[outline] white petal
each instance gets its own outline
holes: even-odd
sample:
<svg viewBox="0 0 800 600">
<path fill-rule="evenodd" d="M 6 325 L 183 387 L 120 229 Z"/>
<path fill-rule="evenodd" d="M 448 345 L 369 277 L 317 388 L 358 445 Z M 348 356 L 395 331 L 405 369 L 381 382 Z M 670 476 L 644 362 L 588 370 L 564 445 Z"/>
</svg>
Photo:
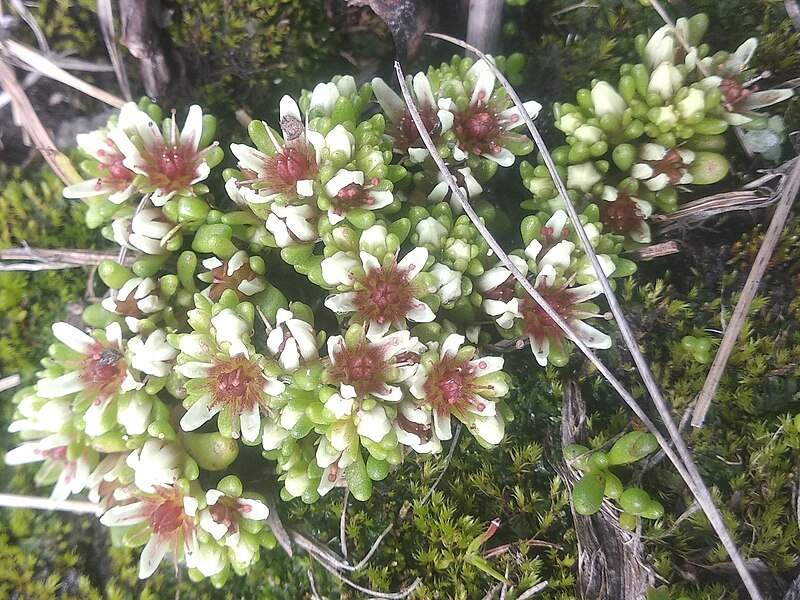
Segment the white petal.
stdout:
<svg viewBox="0 0 800 600">
<path fill-rule="evenodd" d="M 412 82 L 414 93 L 421 109 L 428 109 L 436 106 L 435 100 L 430 82 L 425 74 L 421 72 L 419 72 L 413 76 Z"/>
<path fill-rule="evenodd" d="M 450 334 L 442 343 L 440 349 L 440 358 L 444 359 L 446 358 L 455 356 L 461 347 L 465 342 L 464 336 L 459 334 Z"/>
<path fill-rule="evenodd" d="M 37 394 L 43 398 L 58 398 L 66 396 L 85 389 L 85 385 L 81 379 L 79 371 L 72 371 L 58 377 L 41 379 L 37 384 Z"/>
<path fill-rule="evenodd" d="M 372 81 L 372 87 L 374 95 L 388 117 L 394 123 L 398 123 L 407 110 L 406 104 L 397 93 L 392 90 L 381 78 L 374 78 Z"/>
<path fill-rule="evenodd" d="M 364 173 L 361 171 L 355 171 L 344 169 L 340 169 L 328 182 L 324 187 L 325 193 L 330 197 L 336 196 L 340 190 L 352 184 L 363 185 L 364 181 Z"/>
<path fill-rule="evenodd" d="M 155 571 L 166 554 L 169 547 L 167 539 L 153 533 L 142 551 L 139 568 L 139 579 L 145 579 L 151 576 Z"/>
<path fill-rule="evenodd" d="M 115 506 L 110 509 L 101 517 L 100 522 L 104 525 L 111 527 L 116 526 L 125 526 L 141 522 L 148 520 L 148 516 L 143 509 L 143 504 L 139 502 L 135 502 L 131 504 Z"/>
<path fill-rule="evenodd" d="M 356 297 L 356 292 L 347 292 L 330 296 L 324 301 L 324 305 L 335 313 L 347 313 L 355 311 L 356 307 L 354 301 Z"/>
<path fill-rule="evenodd" d="M 499 371 L 503 368 L 504 360 L 502 357 L 480 357 L 470 361 L 470 364 L 476 368 L 476 375 L 478 377 Z"/>
<path fill-rule="evenodd" d="M 398 268 L 402 270 L 408 270 L 407 275 L 409 280 L 413 279 L 425 266 L 428 259 L 429 254 L 427 249 L 423 247 L 417 247 L 410 251 L 398 264 Z"/>
<path fill-rule="evenodd" d="M 500 148 L 499 152 L 495 153 L 491 153 L 491 152 L 481 155 L 491 160 L 503 167 L 509 167 L 513 165 L 516 159 L 515 155 L 512 152 L 505 148 Z"/>
<path fill-rule="evenodd" d="M 367 411 L 361 410 L 358 414 L 360 420 L 356 430 L 360 435 L 366 437 L 375 442 L 380 442 L 391 430 L 391 424 L 382 405 L 378 405 Z"/>
<path fill-rule="evenodd" d="M 584 322 L 579 320 L 573 320 L 570 324 L 583 341 L 591 348 L 602 349 L 607 349 L 611 347 L 612 341 L 609 336 Z"/>
<path fill-rule="evenodd" d="M 409 310 L 405 317 L 414 322 L 421 323 L 427 323 L 433 321 L 435 318 L 435 314 L 427 304 L 421 301 L 415 301 L 411 310 Z"/>
<path fill-rule="evenodd" d="M 260 407 L 256 404 L 243 411 L 240 416 L 241 432 L 243 440 L 250 442 L 254 442 L 258 437 L 261 431 Z"/>
<path fill-rule="evenodd" d="M 82 331 L 67 323 L 63 322 L 57 322 L 52 325 L 52 329 L 53 333 L 57 339 L 68 346 L 72 349 L 84 354 L 90 345 L 94 343 L 94 339 Z"/>
<path fill-rule="evenodd" d="M 485 105 L 493 92 L 496 78 L 492 72 L 486 69 L 479 74 L 471 97 L 470 104 L 474 106 L 480 102 Z"/>
<path fill-rule="evenodd" d="M 231 144 L 230 148 L 232 153 L 236 156 L 240 168 L 252 171 L 259 175 L 264 175 L 264 166 L 268 157 L 256 149 L 243 144 Z"/>
<path fill-rule="evenodd" d="M 211 368 L 211 364 L 197 361 L 192 361 L 176 366 L 175 370 L 183 376 L 191 379 L 196 378 L 204 378 L 208 376 L 209 371 Z"/>
<path fill-rule="evenodd" d="M 547 364 L 547 358 L 549 354 L 549 344 L 550 346 L 549 338 L 544 337 L 539 344 L 531 336 L 530 341 L 532 351 L 537 362 L 540 366 L 545 367 Z"/>
<path fill-rule="evenodd" d="M 502 441 L 504 434 L 504 421 L 499 417 L 488 417 L 484 418 L 476 417 L 474 424 L 477 434 L 485 441 L 490 444 L 495 445 Z"/>
<path fill-rule="evenodd" d="M 266 520 L 269 514 L 269 509 L 265 504 L 258 500 L 246 498 L 239 498 L 238 502 L 240 506 L 240 513 L 242 517 L 252 520 Z"/>
<path fill-rule="evenodd" d="M 434 430 L 438 439 L 443 440 L 448 440 L 452 438 L 451 418 L 449 413 L 440 414 L 439 412 L 433 410 L 433 418 Z"/>
<path fill-rule="evenodd" d="M 298 106 L 294 99 L 287 95 L 284 95 L 281 99 L 279 104 L 280 118 L 282 120 L 286 117 L 291 117 L 302 122 L 302 117 Z"/>
<path fill-rule="evenodd" d="M 203 119 L 202 108 L 198 105 L 192 105 L 189 109 L 183 128 L 180 134 L 180 145 L 188 145 L 197 151 L 203 127 Z"/>
<path fill-rule="evenodd" d="M 213 398 L 209 393 L 198 399 L 187 411 L 180 420 L 180 425 L 183 430 L 188 432 L 196 430 L 212 418 L 221 411 L 222 405 L 213 402 Z"/>
</svg>

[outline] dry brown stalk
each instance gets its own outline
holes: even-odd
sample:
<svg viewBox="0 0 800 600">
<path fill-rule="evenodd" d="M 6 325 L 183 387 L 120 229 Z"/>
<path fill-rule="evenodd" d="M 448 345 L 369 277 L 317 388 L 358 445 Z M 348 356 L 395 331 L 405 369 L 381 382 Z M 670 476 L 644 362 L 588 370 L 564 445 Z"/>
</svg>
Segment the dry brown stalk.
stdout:
<svg viewBox="0 0 800 600">
<path fill-rule="evenodd" d="M 0 87 L 10 96 L 17 121 L 21 125 L 45 160 L 65 185 L 81 182 L 82 178 L 77 172 L 68 158 L 56 148 L 50 136 L 42 124 L 23 89 L 19 83 L 13 69 L 4 61 L 0 58 Z"/>
<path fill-rule="evenodd" d="M 774 251 L 787 218 L 800 189 L 800 160 L 797 160 L 785 186 L 782 188 L 780 201 L 777 206 L 771 222 L 744 286 L 742 292 L 702 389 L 698 395 L 691 423 L 694 428 L 702 426 L 719 383 L 732 351 L 747 317 L 749 309 Z"/>
<path fill-rule="evenodd" d="M 0 263 L 0 271 L 22 270 L 27 271 L 50 270 L 85 267 L 98 265 L 104 260 L 109 259 L 116 260 L 118 252 L 111 252 L 77 249 L 45 249 L 25 245 L 25 246 L 4 249 L 0 249 L 0 261 L 18 261 L 12 262 Z M 129 256 L 124 264 L 129 266 L 133 263 L 137 256 Z"/>
</svg>

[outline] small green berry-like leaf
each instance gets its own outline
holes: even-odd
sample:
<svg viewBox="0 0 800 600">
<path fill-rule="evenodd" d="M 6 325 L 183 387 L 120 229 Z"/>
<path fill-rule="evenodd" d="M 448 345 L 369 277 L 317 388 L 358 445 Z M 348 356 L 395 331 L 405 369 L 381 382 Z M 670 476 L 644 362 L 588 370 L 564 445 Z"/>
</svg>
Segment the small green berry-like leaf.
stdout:
<svg viewBox="0 0 800 600">
<path fill-rule="evenodd" d="M 600 474 L 590 473 L 585 475 L 578 481 L 574 487 L 572 497 L 574 509 L 579 514 L 588 516 L 596 513 L 599 509 L 603 501 L 605 485 L 605 477 Z"/>
<path fill-rule="evenodd" d="M 626 434 L 615 443 L 608 453 L 609 465 L 623 465 L 638 461 L 654 451 L 658 448 L 658 443 L 655 437 L 651 434 L 643 432 L 634 431 Z"/>
</svg>

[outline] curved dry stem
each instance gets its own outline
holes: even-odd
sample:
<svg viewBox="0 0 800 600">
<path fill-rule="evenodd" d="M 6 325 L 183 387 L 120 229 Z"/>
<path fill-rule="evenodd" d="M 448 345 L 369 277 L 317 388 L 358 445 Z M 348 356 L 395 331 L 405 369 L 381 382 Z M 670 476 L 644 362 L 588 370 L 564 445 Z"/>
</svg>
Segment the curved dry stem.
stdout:
<svg viewBox="0 0 800 600">
<path fill-rule="evenodd" d="M 710 494 L 694 464 L 689 450 L 681 436 L 634 336 L 585 231 L 541 135 L 525 109 L 519 97 L 506 79 L 480 50 L 452 37 L 439 34 L 429 34 L 456 44 L 474 52 L 486 61 L 519 110 L 544 160 L 587 255 L 600 281 L 623 338 L 631 352 L 633 359 L 677 450 L 677 456 L 665 438 L 631 395 L 611 372 L 577 335 L 568 323 L 550 306 L 522 273 L 517 269 L 477 215 L 460 189 L 456 180 L 439 154 L 422 120 L 405 82 L 405 77 L 399 63 L 395 62 L 397 77 L 409 110 L 421 137 L 456 198 L 494 252 L 531 297 L 598 369 L 626 403 L 656 437 L 664 450 L 702 507 L 728 553 L 752 599 L 761 600 L 762 597 L 725 525 L 721 515 L 712 500 Z"/>
</svg>

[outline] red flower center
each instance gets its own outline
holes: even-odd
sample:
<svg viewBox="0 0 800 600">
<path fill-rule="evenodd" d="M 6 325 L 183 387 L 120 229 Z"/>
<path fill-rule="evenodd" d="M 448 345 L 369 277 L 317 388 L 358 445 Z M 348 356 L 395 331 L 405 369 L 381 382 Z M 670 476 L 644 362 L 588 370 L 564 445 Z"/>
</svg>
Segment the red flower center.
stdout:
<svg viewBox="0 0 800 600">
<path fill-rule="evenodd" d="M 415 296 L 418 291 L 417 287 L 411 284 L 408 277 L 409 269 L 399 269 L 395 257 L 388 265 L 374 269 L 362 278 L 356 280 L 357 291 L 354 301 L 356 308 L 356 320 L 363 323 L 371 321 L 375 321 L 381 324 L 389 322 L 401 327 L 408 312 L 413 308 Z"/>
<path fill-rule="evenodd" d="M 158 505 L 151 515 L 150 522 L 152 532 L 156 534 L 165 534 L 175 531 L 183 524 L 184 516 L 183 506 L 173 499 L 170 499 Z"/>
<path fill-rule="evenodd" d="M 234 415 L 240 415 L 258 404 L 269 409 L 263 396 L 263 389 L 266 379 L 258 362 L 251 360 L 240 354 L 226 359 L 218 359 L 210 369 L 207 378 L 207 389 L 212 395 L 214 405 L 220 405 L 231 410 Z"/>
<path fill-rule="evenodd" d="M 661 159 L 657 160 L 644 161 L 653 169 L 653 173 L 650 177 L 655 177 L 661 174 L 665 174 L 669 177 L 670 184 L 674 185 L 679 183 L 685 170 L 685 165 L 682 157 L 679 151 L 675 148 L 670 148 Z"/>
<path fill-rule="evenodd" d="M 370 195 L 369 190 L 371 186 L 367 187 L 356 183 L 351 183 L 341 189 L 331 201 L 334 213 L 340 215 L 351 209 L 365 206 L 372 206 L 375 202 L 375 198 Z M 371 182 L 373 186 L 377 184 L 379 180 L 374 178 Z"/>
<path fill-rule="evenodd" d="M 561 330 L 552 318 L 533 299 L 526 295 L 522 300 L 520 310 L 523 316 L 522 323 L 524 334 L 534 339 L 537 343 L 541 343 L 544 339 L 556 340 L 559 344 L 562 337 Z M 573 305 L 574 301 L 566 285 L 556 288 L 541 286 L 536 288 L 548 304 L 563 318 L 568 321 L 574 316 Z"/>
<path fill-rule="evenodd" d="M 421 139 L 420 133 L 413 120 L 409 111 L 406 111 L 400 119 L 393 130 L 390 132 L 395 139 L 395 147 L 402 152 L 406 152 L 409 147 L 416 146 Z M 431 108 L 427 108 L 419 110 L 421 119 L 426 130 L 435 140 L 437 132 L 438 120 L 435 109 Z"/>
<path fill-rule="evenodd" d="M 452 413 L 462 417 L 471 407 L 479 412 L 485 410 L 485 404 L 480 395 L 481 391 L 488 389 L 492 386 L 480 386 L 475 383 L 476 375 L 474 366 L 469 366 L 467 361 L 457 362 L 456 356 L 449 355 L 443 358 L 433 366 L 424 384 L 425 399 L 431 403 L 432 407 L 438 414 L 443 415 Z"/>
<path fill-rule="evenodd" d="M 228 529 L 229 533 L 235 533 L 238 529 L 238 525 L 237 516 L 239 512 L 239 506 L 237 502 L 231 498 L 227 497 L 222 497 L 213 505 L 208 508 L 213 520 L 217 523 L 223 525 Z"/>
<path fill-rule="evenodd" d="M 275 167 L 278 175 L 282 181 L 288 184 L 295 185 L 298 181 L 309 178 L 309 174 L 311 170 L 309 162 L 309 157 L 296 148 L 287 147 L 275 157 Z"/>
<path fill-rule="evenodd" d="M 127 364 L 122 355 L 115 347 L 96 341 L 89 346 L 79 373 L 81 379 L 90 396 L 95 398 L 95 402 L 98 403 L 112 396 L 118 391 L 126 373 Z"/>
<path fill-rule="evenodd" d="M 386 359 L 383 347 L 371 344 L 363 337 L 352 350 L 341 343 L 336 351 L 331 366 L 328 371 L 331 381 L 335 383 L 341 383 L 353 386 L 359 398 L 363 398 L 370 394 L 382 392 L 386 389 L 386 376 L 393 365 Z"/>
<path fill-rule="evenodd" d="M 239 285 L 246 281 L 251 281 L 256 279 L 260 276 L 249 266 L 248 262 L 244 262 L 239 268 L 230 275 L 228 275 L 228 261 L 224 261 L 222 265 L 211 269 L 212 281 L 209 291 L 209 298 L 215 302 L 220 299 L 224 291 L 230 289 L 237 293 L 237 295 L 241 300 L 244 295 L 240 293 L 238 289 Z"/>
<path fill-rule="evenodd" d="M 753 90 L 749 88 L 746 88 L 734 80 L 730 79 L 724 79 L 719 86 L 726 102 L 733 106 L 750 95 Z"/>
<path fill-rule="evenodd" d="M 600 212 L 600 219 L 606 228 L 612 232 L 619 234 L 628 234 L 641 228 L 643 217 L 638 205 L 632 200 L 628 194 L 623 193 L 619 193 L 616 200 L 610 202 L 602 200 L 598 201 Z"/>
<path fill-rule="evenodd" d="M 97 155 L 101 160 L 98 164 L 99 171 L 108 171 L 108 175 L 103 177 L 107 183 L 113 183 L 120 189 L 125 189 L 134 178 L 136 174 L 123 165 L 124 157 L 118 150 L 112 140 L 108 139 L 105 142 L 109 150 L 101 149 L 97 150 Z"/>
</svg>

